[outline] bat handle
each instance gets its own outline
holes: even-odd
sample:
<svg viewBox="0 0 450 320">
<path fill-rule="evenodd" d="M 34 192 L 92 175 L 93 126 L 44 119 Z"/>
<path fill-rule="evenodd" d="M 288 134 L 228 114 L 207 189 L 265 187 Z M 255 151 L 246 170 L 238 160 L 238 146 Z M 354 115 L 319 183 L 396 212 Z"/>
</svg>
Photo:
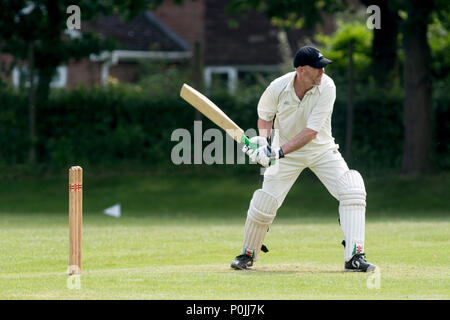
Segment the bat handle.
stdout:
<svg viewBox="0 0 450 320">
<path fill-rule="evenodd" d="M 245 145 L 249 146 L 253 149 L 255 150 L 259 148 L 258 147 L 257 145 L 250 142 L 248 136 L 247 138 L 244 134 L 241 139 L 241 140 Z M 273 161 L 272 160 L 271 165 L 275 164 L 275 161 Z"/>
<path fill-rule="evenodd" d="M 244 144 L 251 147 L 251 148 L 256 150 L 257 148 L 258 150 L 258 146 L 255 144 L 251 143 L 248 137 L 244 135 L 243 135 L 241 139 Z"/>
</svg>

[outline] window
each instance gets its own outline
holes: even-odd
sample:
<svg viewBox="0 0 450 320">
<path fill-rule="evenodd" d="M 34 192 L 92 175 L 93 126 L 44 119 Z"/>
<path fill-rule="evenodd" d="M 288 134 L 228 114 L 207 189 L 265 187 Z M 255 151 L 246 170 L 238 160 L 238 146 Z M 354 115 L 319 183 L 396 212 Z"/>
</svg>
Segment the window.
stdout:
<svg viewBox="0 0 450 320">
<path fill-rule="evenodd" d="M 237 73 L 238 75 L 237 69 L 233 67 L 222 66 L 220 67 L 206 67 L 204 71 L 204 79 L 206 88 L 209 89 L 218 82 L 226 83 L 227 88 L 230 92 L 234 92 L 237 86 Z"/>
<path fill-rule="evenodd" d="M 23 66 L 15 66 L 12 72 L 12 77 L 14 87 L 29 87 L 28 75 L 28 71 L 27 67 Z M 58 67 L 49 87 L 60 88 L 66 87 L 67 81 L 67 67 L 65 66 Z M 35 83 L 37 83 L 38 79 L 37 73 L 34 78 Z"/>
</svg>

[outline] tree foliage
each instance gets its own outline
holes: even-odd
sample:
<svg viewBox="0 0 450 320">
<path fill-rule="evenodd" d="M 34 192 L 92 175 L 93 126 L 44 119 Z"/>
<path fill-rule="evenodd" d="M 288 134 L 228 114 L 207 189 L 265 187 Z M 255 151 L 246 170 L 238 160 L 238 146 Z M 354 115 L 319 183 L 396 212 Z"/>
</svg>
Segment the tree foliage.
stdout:
<svg viewBox="0 0 450 320">
<path fill-rule="evenodd" d="M 404 120 L 405 126 L 402 167 L 402 173 L 411 176 L 423 175 L 431 170 L 432 132 L 431 120 L 432 104 L 432 87 L 433 81 L 430 63 L 432 57 L 427 29 L 436 17 L 448 31 L 450 2 L 446 0 L 430 0 L 425 2 L 420 0 L 394 0 L 388 2 L 389 10 L 396 23 L 394 24 L 397 28 L 397 17 L 401 18 L 398 24 L 402 39 L 402 47 L 404 55 L 403 82 L 405 92 L 404 97 Z M 306 26 L 321 24 L 321 14 L 341 11 L 347 9 L 347 3 L 339 1 L 315 1 L 301 0 L 275 1 L 268 2 L 260 0 L 231 0 L 230 10 L 240 12 L 250 9 L 262 10 L 269 18 L 294 22 L 302 20 Z M 397 37 L 397 31 L 392 33 L 394 44 Z M 387 74 L 392 70 L 385 70 Z M 362 4 L 368 2 L 361 0 Z M 434 66 L 434 72 L 438 71 Z M 386 84 L 380 81 L 380 85 Z M 372 54 L 372 58 L 377 56 Z"/>
<path fill-rule="evenodd" d="M 230 0 L 229 4 L 226 9 L 228 13 L 242 15 L 246 10 L 253 9 L 263 12 L 274 21 L 276 25 L 286 28 L 299 27 L 312 27 L 323 21 L 323 14 L 329 14 L 342 11 L 348 6 L 345 0 L 322 0 L 318 1 L 312 0 L 286 0 L 280 1 L 246 0 Z"/>
<path fill-rule="evenodd" d="M 84 0 L 80 1 L 66 0 L 53 1 L 49 0 L 32 1 L 20 0 L 0 0 L 0 49 L 2 53 L 9 53 L 18 59 L 28 60 L 28 49 L 31 43 L 34 47 L 35 59 L 35 67 L 39 70 L 56 67 L 74 58 L 79 59 L 88 56 L 92 53 L 98 53 L 102 50 L 114 48 L 114 43 L 109 39 L 103 39 L 91 33 L 85 32 L 76 37 L 71 37 L 64 33 L 67 28 L 66 22 L 71 13 L 67 13 L 67 8 L 72 5 L 76 5 L 80 8 L 82 20 L 89 20 L 101 15 L 108 15 L 119 13 L 125 18 L 129 18 L 148 8 L 151 1 L 120 1 L 116 0 L 104 1 L 92 1 Z"/>
<path fill-rule="evenodd" d="M 74 37 L 65 33 L 69 16 L 67 9 L 74 4 L 80 8 L 80 19 L 88 20 L 102 14 L 107 15 L 119 13 L 126 18 L 131 18 L 139 12 L 148 8 L 150 1 L 141 0 L 135 1 L 130 0 L 126 1 L 113 0 L 97 1 L 83 0 L 79 1 L 67 0 L 38 0 L 34 1 L 20 0 L 0 0 L 0 52 L 12 54 L 16 61 L 27 61 L 30 88 L 28 101 L 29 105 L 29 163 L 35 163 L 35 148 L 38 138 L 35 134 L 36 122 L 36 106 L 44 105 L 47 101 L 50 84 L 57 67 L 71 59 L 80 59 L 91 54 L 97 54 L 103 50 L 111 50 L 114 46 L 113 41 L 101 38 L 91 33 L 84 32 Z M 35 78 L 39 79 L 35 86 Z"/>
<path fill-rule="evenodd" d="M 372 37 L 372 32 L 362 23 L 357 21 L 351 22 L 345 22 L 340 19 L 337 23 L 337 31 L 332 35 L 317 34 L 314 38 L 324 55 L 333 61 L 333 66 L 326 71 L 332 74 L 334 78 L 346 73 L 348 65 L 348 55 L 349 45 L 353 44 L 353 55 L 355 71 L 358 74 L 365 72 L 370 63 L 370 53 Z"/>
</svg>

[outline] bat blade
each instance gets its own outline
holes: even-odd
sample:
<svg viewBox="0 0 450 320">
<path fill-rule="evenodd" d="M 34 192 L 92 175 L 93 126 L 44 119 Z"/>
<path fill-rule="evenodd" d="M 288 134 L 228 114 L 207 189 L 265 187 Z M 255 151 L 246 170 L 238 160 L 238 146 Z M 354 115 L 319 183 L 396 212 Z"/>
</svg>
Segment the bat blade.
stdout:
<svg viewBox="0 0 450 320">
<path fill-rule="evenodd" d="M 219 127 L 226 131 L 231 137 L 239 143 L 243 142 L 249 146 L 248 138 L 244 135 L 244 131 L 235 123 L 216 105 L 209 99 L 201 93 L 193 88 L 186 84 L 183 84 L 180 92 L 180 96 L 186 101 Z"/>
</svg>

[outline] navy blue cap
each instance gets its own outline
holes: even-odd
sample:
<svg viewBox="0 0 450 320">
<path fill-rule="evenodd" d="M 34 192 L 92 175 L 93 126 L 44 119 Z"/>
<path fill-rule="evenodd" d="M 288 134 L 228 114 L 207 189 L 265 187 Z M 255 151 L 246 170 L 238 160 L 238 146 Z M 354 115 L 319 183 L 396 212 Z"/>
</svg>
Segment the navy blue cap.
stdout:
<svg viewBox="0 0 450 320">
<path fill-rule="evenodd" d="M 293 60 L 293 64 L 295 68 L 302 66 L 308 65 L 314 68 L 320 69 L 333 62 L 330 60 L 325 58 L 319 50 L 311 46 L 304 46 L 298 50 Z"/>
</svg>

